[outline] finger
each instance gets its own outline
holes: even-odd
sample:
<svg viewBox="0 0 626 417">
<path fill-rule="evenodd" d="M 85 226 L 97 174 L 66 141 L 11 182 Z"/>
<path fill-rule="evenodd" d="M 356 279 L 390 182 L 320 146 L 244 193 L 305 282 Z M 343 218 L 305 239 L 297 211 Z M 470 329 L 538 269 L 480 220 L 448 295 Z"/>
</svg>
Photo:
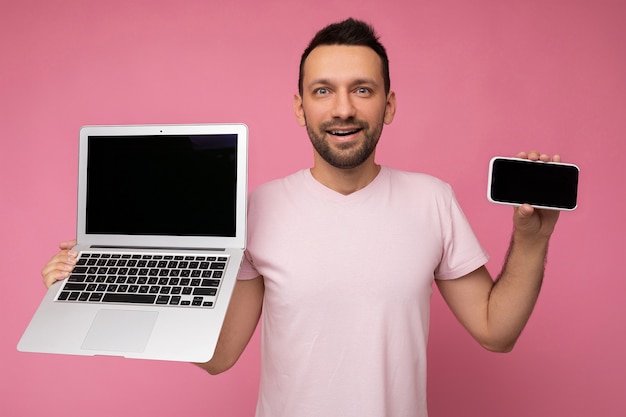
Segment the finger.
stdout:
<svg viewBox="0 0 626 417">
<path fill-rule="evenodd" d="M 71 265 L 73 269 L 73 267 L 76 263 L 78 254 L 74 251 L 68 250 L 62 250 L 56 254 L 50 259 L 45 267 L 52 266 L 57 263 L 63 263 Z"/>
<path fill-rule="evenodd" d="M 50 262 L 42 269 L 41 273 L 43 278 L 45 279 L 50 276 L 62 276 L 58 279 L 62 279 L 68 276 L 70 272 L 74 269 L 75 263 L 67 261 L 65 262 Z"/>
<path fill-rule="evenodd" d="M 534 161 L 538 161 L 540 159 L 541 155 L 538 151 L 534 150 L 533 150 L 527 153 L 527 159 Z"/>
<path fill-rule="evenodd" d="M 61 251 L 52 258 L 44 267 L 41 272 L 44 284 L 48 287 L 57 281 L 67 278 L 76 265 L 76 253 L 71 251 Z"/>
<path fill-rule="evenodd" d="M 76 239 L 75 239 L 59 243 L 59 247 L 61 250 L 65 250 L 73 248 L 75 245 L 76 247 Z"/>
<path fill-rule="evenodd" d="M 55 270 L 71 272 L 74 268 L 76 261 L 71 258 L 67 257 L 63 259 L 57 259 L 55 257 L 45 265 L 41 272 L 44 276 Z"/>
<path fill-rule="evenodd" d="M 527 204 L 523 204 L 520 206 L 515 208 L 515 211 L 513 215 L 513 223 L 518 230 L 524 230 L 528 227 L 535 212 L 535 209 L 531 205 Z"/>
<path fill-rule="evenodd" d="M 531 205 L 527 204 L 523 204 L 518 207 L 517 213 L 519 217 L 523 219 L 526 218 L 530 218 L 533 214 L 535 210 Z"/>
<path fill-rule="evenodd" d="M 69 276 L 69 272 L 65 271 L 55 270 L 50 272 L 46 275 L 44 275 L 43 279 L 44 285 L 48 288 L 56 282 L 65 279 Z"/>
<path fill-rule="evenodd" d="M 561 162 L 561 156 L 557 154 L 550 156 L 551 155 L 541 153 L 535 150 L 527 152 L 519 152 L 516 156 L 517 158 L 528 159 L 533 161 L 554 162 Z"/>
</svg>

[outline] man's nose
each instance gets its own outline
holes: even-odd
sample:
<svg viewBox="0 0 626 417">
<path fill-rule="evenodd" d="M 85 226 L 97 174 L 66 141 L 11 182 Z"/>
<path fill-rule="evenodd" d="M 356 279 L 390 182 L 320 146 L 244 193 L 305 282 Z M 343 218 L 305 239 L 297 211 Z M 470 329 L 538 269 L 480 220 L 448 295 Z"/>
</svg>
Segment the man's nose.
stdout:
<svg viewBox="0 0 626 417">
<path fill-rule="evenodd" d="M 346 119 L 354 116 L 356 111 L 352 98 L 348 92 L 342 92 L 336 94 L 333 102 L 332 115 L 335 118 Z"/>
</svg>

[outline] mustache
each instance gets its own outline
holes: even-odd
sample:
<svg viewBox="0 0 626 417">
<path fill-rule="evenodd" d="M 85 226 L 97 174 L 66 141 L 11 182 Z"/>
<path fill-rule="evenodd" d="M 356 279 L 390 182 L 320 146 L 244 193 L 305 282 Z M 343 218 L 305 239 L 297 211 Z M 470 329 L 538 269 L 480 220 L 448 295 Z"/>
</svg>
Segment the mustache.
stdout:
<svg viewBox="0 0 626 417">
<path fill-rule="evenodd" d="M 369 128 L 369 123 L 365 121 L 356 119 L 352 117 L 344 120 L 333 120 L 325 122 L 320 125 L 320 130 L 325 131 L 336 129 L 347 128 L 345 127 L 351 128 L 355 128 L 366 130 Z"/>
</svg>

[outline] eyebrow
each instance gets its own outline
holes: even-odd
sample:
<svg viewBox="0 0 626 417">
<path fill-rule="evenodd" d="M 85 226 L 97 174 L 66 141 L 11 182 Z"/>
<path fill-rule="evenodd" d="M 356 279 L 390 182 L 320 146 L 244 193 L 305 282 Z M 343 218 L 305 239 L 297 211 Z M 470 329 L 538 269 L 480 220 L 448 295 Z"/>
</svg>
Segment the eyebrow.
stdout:
<svg viewBox="0 0 626 417">
<path fill-rule="evenodd" d="M 360 85 L 368 85 L 378 87 L 380 84 L 373 79 L 369 78 L 359 78 L 350 82 L 350 84 L 355 86 Z M 332 85 L 335 83 L 330 80 L 326 78 L 319 78 L 321 79 L 316 79 L 307 84 L 307 87 L 311 88 L 317 85 Z"/>
</svg>

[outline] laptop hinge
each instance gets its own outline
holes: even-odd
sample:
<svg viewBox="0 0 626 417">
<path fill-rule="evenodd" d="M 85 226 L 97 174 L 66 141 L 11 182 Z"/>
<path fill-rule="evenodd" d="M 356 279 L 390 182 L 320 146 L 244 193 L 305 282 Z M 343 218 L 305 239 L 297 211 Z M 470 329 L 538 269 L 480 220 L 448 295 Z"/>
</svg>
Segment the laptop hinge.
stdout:
<svg viewBox="0 0 626 417">
<path fill-rule="evenodd" d="M 90 245 L 89 248 L 98 249 L 113 249 L 136 250 L 167 250 L 178 251 L 182 250 L 187 251 L 225 251 L 225 248 L 202 248 L 170 247 L 163 247 L 157 246 L 153 247 L 149 246 L 125 246 L 103 245 Z"/>
</svg>

